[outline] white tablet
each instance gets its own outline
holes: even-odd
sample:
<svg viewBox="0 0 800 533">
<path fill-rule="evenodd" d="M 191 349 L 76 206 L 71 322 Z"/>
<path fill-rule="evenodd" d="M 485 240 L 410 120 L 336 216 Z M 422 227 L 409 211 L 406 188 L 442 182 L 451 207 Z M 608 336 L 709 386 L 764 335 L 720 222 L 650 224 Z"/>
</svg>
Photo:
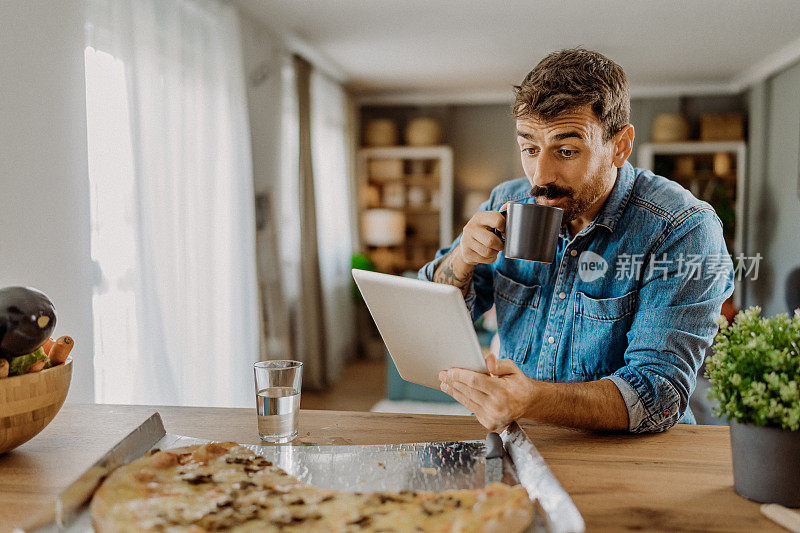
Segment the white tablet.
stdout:
<svg viewBox="0 0 800 533">
<path fill-rule="evenodd" d="M 352 269 L 353 276 L 401 377 L 408 381 L 433 388 L 439 389 L 438 372 L 455 367 L 487 373 L 475 330 L 459 289 L 453 286 L 367 271 Z"/>
</svg>

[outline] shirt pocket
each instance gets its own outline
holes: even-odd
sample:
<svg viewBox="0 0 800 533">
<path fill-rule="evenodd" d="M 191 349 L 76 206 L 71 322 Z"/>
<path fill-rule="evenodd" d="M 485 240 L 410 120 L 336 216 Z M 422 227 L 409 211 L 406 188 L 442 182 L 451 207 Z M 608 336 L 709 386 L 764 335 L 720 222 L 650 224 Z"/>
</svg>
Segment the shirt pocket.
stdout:
<svg viewBox="0 0 800 533">
<path fill-rule="evenodd" d="M 501 343 L 499 357 L 510 359 L 518 363 L 524 362 L 530 347 L 534 323 L 541 289 L 541 285 L 524 285 L 495 270 L 495 301 L 498 323 L 498 331 Z"/>
<path fill-rule="evenodd" d="M 590 297 L 581 292 L 576 292 L 575 311 L 573 322 L 570 355 L 572 374 L 584 377 L 602 377 L 612 373 L 624 365 L 624 353 L 627 347 L 627 334 L 630 328 L 637 300 L 637 291 L 635 290 L 619 297 L 598 299 Z"/>
</svg>

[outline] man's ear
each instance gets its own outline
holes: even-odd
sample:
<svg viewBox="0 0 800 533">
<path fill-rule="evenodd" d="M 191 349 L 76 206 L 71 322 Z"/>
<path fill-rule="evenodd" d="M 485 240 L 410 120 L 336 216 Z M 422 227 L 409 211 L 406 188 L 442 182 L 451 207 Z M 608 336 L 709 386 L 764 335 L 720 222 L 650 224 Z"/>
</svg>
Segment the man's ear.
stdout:
<svg viewBox="0 0 800 533">
<path fill-rule="evenodd" d="M 628 124 L 613 136 L 613 146 L 612 162 L 615 167 L 622 167 L 631 154 L 635 135 L 633 124 Z"/>
</svg>

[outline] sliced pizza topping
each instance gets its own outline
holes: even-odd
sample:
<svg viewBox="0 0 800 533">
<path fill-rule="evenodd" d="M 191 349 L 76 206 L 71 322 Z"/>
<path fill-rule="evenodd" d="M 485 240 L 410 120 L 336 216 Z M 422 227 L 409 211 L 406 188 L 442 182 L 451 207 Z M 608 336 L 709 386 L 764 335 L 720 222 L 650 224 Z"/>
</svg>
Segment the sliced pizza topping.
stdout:
<svg viewBox="0 0 800 533">
<path fill-rule="evenodd" d="M 302 482 L 247 449 L 231 443 L 217 443 L 168 452 L 156 452 L 115 471 L 99 489 L 92 503 L 92 513 L 98 533 L 123 530 L 178 532 L 231 530 L 236 531 L 336 531 L 340 532 L 459 531 L 484 531 L 488 525 L 518 523 L 521 527 L 494 529 L 509 533 L 522 530 L 532 513 L 530 503 L 522 488 L 495 485 L 482 489 L 435 493 L 411 491 L 366 493 L 346 493 L 320 489 Z"/>
</svg>

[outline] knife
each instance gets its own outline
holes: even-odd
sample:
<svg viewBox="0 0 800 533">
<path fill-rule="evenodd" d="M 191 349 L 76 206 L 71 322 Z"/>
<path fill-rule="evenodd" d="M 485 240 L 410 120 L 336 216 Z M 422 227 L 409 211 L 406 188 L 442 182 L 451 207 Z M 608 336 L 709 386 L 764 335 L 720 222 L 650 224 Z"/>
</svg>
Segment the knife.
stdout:
<svg viewBox="0 0 800 533">
<path fill-rule="evenodd" d="M 568 494 L 559 483 L 530 439 L 517 422 L 512 422 L 501 435 L 510 460 L 513 464 L 521 484 L 525 487 L 531 499 L 536 502 L 536 515 L 543 520 L 547 531 L 551 533 L 584 533 L 585 523 L 579 511 Z"/>
<path fill-rule="evenodd" d="M 762 504 L 760 508 L 761 513 L 768 518 L 792 532 L 795 533 L 800 533 L 800 514 L 780 504 Z"/>
<path fill-rule="evenodd" d="M 156 412 L 119 442 L 59 495 L 54 502 L 43 507 L 41 512 L 28 523 L 25 530 L 29 531 L 53 523 L 59 528 L 64 528 L 73 522 L 84 503 L 89 500 L 105 476 L 116 468 L 142 456 L 156 444 L 166 434 L 160 414 Z"/>
<path fill-rule="evenodd" d="M 485 485 L 495 482 L 501 482 L 503 473 L 503 460 L 504 450 L 503 443 L 499 435 L 493 431 L 487 434 L 485 441 L 486 450 L 485 469 Z"/>
</svg>

